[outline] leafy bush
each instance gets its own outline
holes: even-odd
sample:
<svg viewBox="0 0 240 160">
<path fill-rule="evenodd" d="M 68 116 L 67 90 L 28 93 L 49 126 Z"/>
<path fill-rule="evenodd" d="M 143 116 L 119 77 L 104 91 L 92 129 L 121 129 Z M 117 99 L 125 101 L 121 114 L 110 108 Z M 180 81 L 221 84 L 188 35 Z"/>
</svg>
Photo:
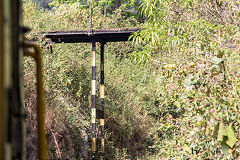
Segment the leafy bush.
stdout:
<svg viewBox="0 0 240 160">
<path fill-rule="evenodd" d="M 145 22 L 141 23 L 126 13 L 124 4 L 107 17 L 107 28 L 118 28 L 137 27 L 141 25 L 144 29 L 132 36 L 134 46 L 130 42 L 114 43 L 107 43 L 105 50 L 105 60 L 106 94 L 105 98 L 106 118 L 106 158 L 111 159 L 233 159 L 240 158 L 239 147 L 240 126 L 239 115 L 239 58 L 239 44 L 240 40 L 239 27 L 236 23 L 239 19 L 239 14 L 236 9 L 239 2 L 233 1 L 208 1 L 188 0 L 178 1 L 144 0 L 140 8 Z M 90 132 L 90 110 L 89 106 L 91 65 L 91 46 L 87 44 L 53 44 L 53 54 L 44 49 L 45 85 L 47 96 L 47 104 L 60 115 L 54 115 L 58 122 L 63 123 L 68 130 L 74 145 L 75 152 L 80 153 L 84 152 L 82 145 L 85 143 L 82 132 Z M 61 4 L 49 11 L 35 10 L 33 3 L 25 3 L 24 8 L 24 23 L 33 30 L 27 37 L 31 38 L 40 31 L 57 30 L 70 30 L 88 29 L 89 23 L 89 10 L 78 3 L 66 4 Z M 94 10 L 94 28 L 103 28 L 104 20 L 102 13 L 102 8 L 97 6 Z M 31 63 L 25 61 L 26 68 L 25 77 L 28 77 L 32 67 Z M 59 157 L 54 146 L 51 150 L 53 157 Z M 83 155 L 72 154 L 72 158 L 79 158 Z M 58 133 L 58 129 L 52 124 L 53 129 Z M 99 67 L 96 74 L 99 81 Z M 97 66 L 99 66 L 99 56 L 97 56 Z M 61 149 L 61 153 L 67 153 L 65 149 Z M 220 11 L 226 14 L 216 14 Z M 56 141 L 63 146 L 60 142 L 61 138 Z M 28 86 L 32 83 L 29 78 Z M 214 18 L 211 16 L 216 13 Z"/>
<path fill-rule="evenodd" d="M 238 149 L 239 144 L 236 135 L 238 135 L 239 121 L 237 107 L 239 102 L 234 99 L 239 96 L 235 84 L 238 84 L 238 80 L 232 67 L 236 69 L 237 64 L 231 60 L 240 58 L 235 51 L 239 51 L 239 47 L 234 35 L 238 33 L 239 28 L 236 24 L 240 17 L 236 15 L 235 8 L 238 8 L 239 2 L 233 1 L 197 1 L 193 0 L 181 1 L 171 1 L 145 0 L 141 6 L 141 13 L 146 17 L 146 21 L 143 25 L 144 29 L 132 35 L 133 44 L 139 46 L 144 46 L 141 52 L 132 52 L 132 59 L 138 62 L 146 62 L 155 64 L 161 68 L 159 76 L 162 81 L 161 85 L 165 87 L 158 92 L 161 110 L 167 106 L 168 113 L 171 115 L 169 123 L 163 121 L 164 125 L 160 129 L 162 137 L 169 137 L 169 133 L 173 140 L 165 140 L 159 139 L 157 143 L 154 147 L 159 153 L 159 157 L 204 158 L 217 159 L 228 158 L 236 158 L 240 155 Z M 177 117 L 171 114 L 171 109 L 178 111 Z M 212 138 L 213 130 L 217 137 L 218 142 Z M 214 18 L 210 17 L 206 12 L 215 13 Z M 170 125 L 174 118 L 174 123 L 179 124 L 179 119 L 181 127 L 174 124 Z M 171 145 L 171 149 L 163 147 L 165 144 Z M 229 126 L 225 131 L 224 124 Z M 167 131 L 172 130 L 173 135 Z M 220 122 L 222 127 L 218 128 Z M 177 150 L 182 152 L 175 152 Z"/>
</svg>

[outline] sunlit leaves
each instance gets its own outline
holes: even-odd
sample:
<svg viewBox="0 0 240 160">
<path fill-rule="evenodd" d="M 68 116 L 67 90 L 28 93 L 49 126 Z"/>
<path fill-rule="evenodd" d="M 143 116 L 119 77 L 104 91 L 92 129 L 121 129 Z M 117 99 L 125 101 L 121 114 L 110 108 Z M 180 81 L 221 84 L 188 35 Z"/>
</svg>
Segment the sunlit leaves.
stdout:
<svg viewBox="0 0 240 160">
<path fill-rule="evenodd" d="M 226 141 L 226 143 L 229 147 L 233 148 L 234 145 L 237 141 L 237 139 L 234 131 L 232 127 L 232 124 L 230 124 L 226 129 L 226 131 L 228 138 Z"/>
<path fill-rule="evenodd" d="M 227 135 L 224 124 L 222 122 L 219 124 L 218 137 L 217 135 L 217 140 L 221 142 L 225 139 L 223 138 L 227 136 Z"/>
<path fill-rule="evenodd" d="M 112 6 L 114 4 L 114 0 L 100 0 L 96 2 L 101 6 Z"/>
<path fill-rule="evenodd" d="M 232 124 L 228 124 L 230 125 L 226 127 L 225 126 L 223 122 L 221 122 L 216 125 L 213 133 L 213 137 L 216 137 L 217 134 L 217 141 L 219 141 L 221 143 L 222 151 L 224 154 L 229 154 L 229 148 L 233 148 L 236 142 L 238 141 L 236 137 L 235 133 L 233 129 Z"/>
<path fill-rule="evenodd" d="M 168 65 L 164 65 L 164 68 L 167 70 L 171 70 L 176 69 L 177 65 L 176 67 L 176 64 L 166 64 Z"/>
<path fill-rule="evenodd" d="M 162 12 L 165 12 L 168 6 L 168 0 L 144 0 L 142 4 L 140 6 L 141 10 L 141 14 L 142 14 L 147 17 L 149 18 L 154 17 L 156 17 L 162 14 Z"/>
<path fill-rule="evenodd" d="M 225 142 L 222 142 L 221 145 L 221 150 L 223 154 L 228 155 L 229 155 L 230 152 L 229 151 L 230 148 L 229 147 Z"/>
<path fill-rule="evenodd" d="M 144 49 L 146 50 L 139 51 L 135 51 L 130 54 L 130 57 L 132 61 L 137 63 L 140 64 L 144 64 L 148 63 L 148 62 L 151 58 L 151 50 L 149 49 Z"/>
<path fill-rule="evenodd" d="M 239 28 L 229 27 L 225 25 L 210 22 L 199 15 L 194 15 L 197 9 L 195 4 L 199 4 L 198 0 L 172 1 L 146 1 L 146 7 L 142 6 L 142 12 L 145 22 L 142 26 L 142 30 L 135 33 L 130 37 L 135 49 L 125 49 L 129 47 L 118 43 L 107 43 L 106 48 L 106 76 L 108 80 L 106 94 L 108 116 L 117 117 L 119 114 L 119 125 L 123 125 L 123 131 L 129 131 L 125 124 L 129 122 L 135 126 L 144 126 L 144 135 L 150 140 L 141 144 L 146 145 L 146 151 L 150 152 L 150 156 L 157 156 L 152 158 L 147 155 L 147 159 L 156 159 L 169 157 L 177 159 L 189 159 L 193 157 L 197 159 L 225 159 L 223 154 L 229 155 L 232 147 L 234 158 L 238 158 L 237 148 L 239 144 L 237 140 L 239 133 L 239 117 L 238 113 L 239 107 L 239 70 L 240 60 L 238 44 L 239 40 Z M 88 102 L 83 97 L 88 95 L 89 89 L 89 73 L 83 70 L 75 70 L 86 65 L 86 69 L 89 70 L 89 59 L 90 47 L 86 45 L 80 45 L 78 49 L 72 46 L 66 50 L 66 43 L 54 48 L 54 53 L 59 53 L 51 57 L 55 60 L 48 64 L 52 67 L 49 78 L 52 82 L 48 81 L 50 87 L 54 90 L 74 91 L 76 97 L 84 104 Z M 27 21 L 40 30 L 60 30 L 81 28 L 85 29 L 88 25 L 89 9 L 82 9 L 75 5 L 61 5 L 60 7 L 44 13 L 28 10 Z M 121 8 L 106 22 L 113 27 L 132 27 L 133 22 L 128 19 L 122 22 L 118 19 L 124 19 L 123 9 Z M 94 16 L 99 29 L 102 23 L 101 10 L 96 6 Z M 228 82 L 223 81 L 224 63 L 229 71 L 227 76 Z M 173 3 L 175 3 L 178 15 L 173 12 Z M 135 114 L 139 121 L 135 123 L 132 118 Z M 230 44 L 236 48 L 232 50 L 226 49 Z M 118 53 L 125 54 L 124 58 L 119 58 Z M 208 135 L 214 131 L 215 139 Z M 216 120 L 223 123 L 216 125 Z M 125 141 L 125 136 L 118 136 Z M 228 35 L 227 32 L 237 31 Z M 71 65 L 76 59 L 76 65 Z M 188 11 L 191 7 L 194 11 Z M 38 24 L 42 24 L 40 29 Z M 71 67 L 67 67 L 68 62 Z M 134 110 L 133 114 L 129 111 Z"/>
</svg>

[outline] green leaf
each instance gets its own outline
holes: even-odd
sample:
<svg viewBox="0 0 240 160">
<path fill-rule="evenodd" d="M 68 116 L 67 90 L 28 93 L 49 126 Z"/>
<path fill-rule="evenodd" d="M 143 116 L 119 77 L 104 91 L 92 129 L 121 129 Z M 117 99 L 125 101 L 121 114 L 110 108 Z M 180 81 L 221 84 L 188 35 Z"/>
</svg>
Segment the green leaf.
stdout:
<svg viewBox="0 0 240 160">
<path fill-rule="evenodd" d="M 213 137 L 214 138 L 216 138 L 218 133 L 219 127 L 219 123 L 216 123 L 218 124 L 214 126 Z"/>
<path fill-rule="evenodd" d="M 176 68 L 176 64 L 168 64 L 163 67 L 167 70 L 174 69 Z"/>
<path fill-rule="evenodd" d="M 176 107 L 179 107 L 177 108 L 181 107 L 181 103 L 177 101 L 174 102 L 174 103 Z"/>
<path fill-rule="evenodd" d="M 223 154 L 228 155 L 230 154 L 229 149 L 230 149 L 228 145 L 224 142 L 222 142 L 221 145 L 221 149 Z"/>
<path fill-rule="evenodd" d="M 219 126 L 219 129 L 217 139 L 218 141 L 222 142 L 225 136 L 227 136 L 227 134 L 223 123 L 221 122 Z"/>
<path fill-rule="evenodd" d="M 219 65 L 217 64 L 219 64 L 224 60 L 222 58 L 218 58 L 216 55 L 215 58 L 214 56 L 212 60 L 213 64 Z"/>
<path fill-rule="evenodd" d="M 213 75 L 216 75 L 221 73 L 221 67 L 218 65 L 215 64 L 211 66 L 210 70 Z"/>
<path fill-rule="evenodd" d="M 224 54 L 224 52 L 222 51 L 218 51 L 216 55 L 217 55 L 217 58 L 222 58 Z"/>
<path fill-rule="evenodd" d="M 184 82 L 185 87 L 186 86 L 190 86 L 193 85 L 193 80 L 194 82 L 195 77 L 191 75 L 192 76 L 187 77 Z"/>
<path fill-rule="evenodd" d="M 237 140 L 236 136 L 232 127 L 232 124 L 230 124 L 226 129 L 226 131 L 228 138 L 226 141 L 226 143 L 229 147 L 233 148 L 234 144 L 238 141 Z"/>
</svg>

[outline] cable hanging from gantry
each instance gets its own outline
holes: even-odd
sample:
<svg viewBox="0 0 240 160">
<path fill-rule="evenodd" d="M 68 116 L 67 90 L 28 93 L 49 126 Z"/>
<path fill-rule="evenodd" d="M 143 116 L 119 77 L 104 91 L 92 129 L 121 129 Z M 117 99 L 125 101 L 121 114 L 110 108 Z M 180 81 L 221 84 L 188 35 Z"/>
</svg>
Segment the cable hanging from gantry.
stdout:
<svg viewBox="0 0 240 160">
<path fill-rule="evenodd" d="M 91 36 L 93 33 L 93 25 L 92 21 L 93 13 L 93 0 L 90 0 L 90 19 L 89 32 Z"/>
</svg>

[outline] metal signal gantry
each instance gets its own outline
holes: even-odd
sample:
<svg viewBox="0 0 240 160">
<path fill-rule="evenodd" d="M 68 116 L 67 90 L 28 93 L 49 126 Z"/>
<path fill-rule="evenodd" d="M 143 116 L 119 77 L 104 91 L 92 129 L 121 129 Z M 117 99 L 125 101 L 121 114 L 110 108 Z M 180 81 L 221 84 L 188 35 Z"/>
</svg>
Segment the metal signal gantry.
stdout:
<svg viewBox="0 0 240 160">
<path fill-rule="evenodd" d="M 129 37 L 132 33 L 141 30 L 138 28 L 130 28 L 128 29 L 119 29 L 97 30 L 92 30 L 64 31 L 59 31 L 43 32 L 40 34 L 47 38 L 51 40 L 46 42 L 50 44 L 48 45 L 50 46 L 55 43 L 92 43 L 92 79 L 91 102 L 91 124 L 92 128 L 91 143 L 91 148 L 92 154 L 91 159 L 99 159 L 99 156 L 97 154 L 97 125 L 96 121 L 99 117 L 100 126 L 99 128 L 100 132 L 99 139 L 100 137 L 101 150 L 102 158 L 105 151 L 104 128 L 105 123 L 104 120 L 104 47 L 107 42 L 117 42 L 128 41 Z M 96 110 L 96 53 L 96 42 L 99 42 L 101 51 L 100 52 L 100 110 Z"/>
</svg>

